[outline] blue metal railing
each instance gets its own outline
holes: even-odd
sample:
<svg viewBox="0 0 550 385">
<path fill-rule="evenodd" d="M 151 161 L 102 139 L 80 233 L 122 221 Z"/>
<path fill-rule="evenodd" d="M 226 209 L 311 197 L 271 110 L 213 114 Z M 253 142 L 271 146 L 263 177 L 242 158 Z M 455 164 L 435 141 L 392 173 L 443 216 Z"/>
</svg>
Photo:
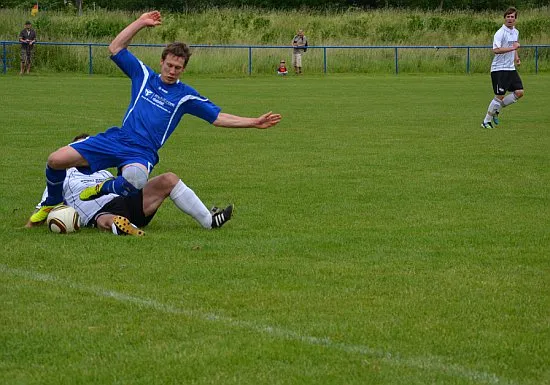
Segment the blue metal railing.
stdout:
<svg viewBox="0 0 550 385">
<path fill-rule="evenodd" d="M 328 73 L 328 49 L 392 49 L 394 53 L 394 62 L 395 74 L 399 74 L 399 50 L 422 49 L 466 49 L 466 73 L 470 73 L 471 65 L 471 57 L 470 53 L 471 49 L 491 49 L 491 46 L 470 46 L 466 45 L 448 46 L 397 46 L 382 45 L 378 46 L 309 46 L 308 50 L 322 49 L 323 55 L 323 72 Z M 248 49 L 248 74 L 251 76 L 253 64 L 252 56 L 253 50 L 264 49 L 293 49 L 289 46 L 272 46 L 250 45 L 213 45 L 191 44 L 191 48 L 237 49 Z M 75 43 L 53 42 L 37 42 L 36 45 L 76 46 L 88 46 L 89 74 L 93 74 L 93 47 L 108 47 L 107 43 Z M 16 41 L 0 41 L 2 45 L 2 61 L 3 73 L 7 73 L 7 46 L 21 44 Z M 550 48 L 550 44 L 534 44 L 530 45 L 522 45 L 522 48 L 534 48 L 535 52 L 534 56 L 535 60 L 535 73 L 539 72 L 539 48 Z M 150 47 L 164 47 L 164 44 L 131 44 L 131 46 Z"/>
</svg>

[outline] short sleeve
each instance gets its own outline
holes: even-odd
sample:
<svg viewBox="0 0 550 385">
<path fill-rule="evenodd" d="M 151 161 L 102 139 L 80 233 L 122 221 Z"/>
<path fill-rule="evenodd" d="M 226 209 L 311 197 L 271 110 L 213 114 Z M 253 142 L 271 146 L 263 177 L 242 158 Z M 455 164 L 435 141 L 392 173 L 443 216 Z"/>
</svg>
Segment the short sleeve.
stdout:
<svg viewBox="0 0 550 385">
<path fill-rule="evenodd" d="M 184 113 L 186 113 L 195 116 L 208 122 L 211 124 L 216 120 L 221 110 L 221 108 L 212 102 L 207 98 L 202 96 L 193 88 L 189 86 L 185 86 L 186 90 L 187 96 L 184 97 L 185 101 L 184 106 Z"/>
<path fill-rule="evenodd" d="M 186 108 L 187 112 L 192 115 L 202 119 L 212 124 L 217 118 L 221 110 L 221 108 L 213 103 L 209 99 L 193 98 L 187 103 Z"/>
<path fill-rule="evenodd" d="M 502 29 L 498 29 L 500 30 L 496 32 L 494 36 L 493 43 L 493 49 L 498 48 L 502 48 L 502 39 L 503 31 Z"/>
<path fill-rule="evenodd" d="M 145 65 L 139 60 L 129 51 L 125 48 L 116 54 L 111 56 L 111 60 L 129 77 L 133 79 L 134 78 L 139 76 L 143 76 L 144 70 Z"/>
</svg>

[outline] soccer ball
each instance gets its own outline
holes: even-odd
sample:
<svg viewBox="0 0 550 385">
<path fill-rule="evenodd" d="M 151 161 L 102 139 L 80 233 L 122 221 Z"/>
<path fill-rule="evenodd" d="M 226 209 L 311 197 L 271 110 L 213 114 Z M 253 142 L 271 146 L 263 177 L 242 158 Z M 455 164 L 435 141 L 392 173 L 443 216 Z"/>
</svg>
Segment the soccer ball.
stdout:
<svg viewBox="0 0 550 385">
<path fill-rule="evenodd" d="M 76 231 L 80 229 L 80 218 L 78 214 L 74 208 L 64 205 L 59 205 L 52 209 L 48 215 L 46 222 L 50 231 L 63 234 L 70 233 Z"/>
</svg>

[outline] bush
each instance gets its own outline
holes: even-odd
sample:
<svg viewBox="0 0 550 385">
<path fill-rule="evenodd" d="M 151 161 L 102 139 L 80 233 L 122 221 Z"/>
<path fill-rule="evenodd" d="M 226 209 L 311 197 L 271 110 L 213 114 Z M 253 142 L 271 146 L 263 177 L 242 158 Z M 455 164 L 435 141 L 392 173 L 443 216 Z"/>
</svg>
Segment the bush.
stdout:
<svg viewBox="0 0 550 385">
<path fill-rule="evenodd" d="M 126 23 L 118 20 L 108 19 L 103 18 L 99 17 L 93 17 L 84 21 L 84 30 L 87 37 L 94 38 L 109 38 L 117 35 L 120 31 L 126 27 Z"/>
<path fill-rule="evenodd" d="M 528 19 L 524 21 L 518 21 L 518 29 L 520 29 L 520 38 L 530 39 L 532 38 L 541 36 L 545 32 L 550 31 L 550 18 L 545 18 L 537 17 L 539 18 Z"/>
<path fill-rule="evenodd" d="M 424 23 L 420 16 L 416 15 L 411 15 L 407 17 L 408 21 L 407 22 L 407 28 L 412 32 L 418 31 L 422 31 L 424 28 Z"/>
<path fill-rule="evenodd" d="M 381 43 L 399 43 L 405 41 L 407 34 L 400 26 L 399 24 L 387 25 L 383 25 L 378 27 L 376 31 L 377 36 Z"/>
<path fill-rule="evenodd" d="M 500 28 L 500 23 L 488 20 L 472 20 L 469 25 L 468 31 L 473 34 L 479 35 L 480 34 L 488 35 L 493 34 Z"/>
<path fill-rule="evenodd" d="M 428 19 L 427 28 L 432 31 L 438 31 L 441 27 L 443 24 L 443 18 L 436 16 L 434 17 L 429 17 Z"/>
</svg>

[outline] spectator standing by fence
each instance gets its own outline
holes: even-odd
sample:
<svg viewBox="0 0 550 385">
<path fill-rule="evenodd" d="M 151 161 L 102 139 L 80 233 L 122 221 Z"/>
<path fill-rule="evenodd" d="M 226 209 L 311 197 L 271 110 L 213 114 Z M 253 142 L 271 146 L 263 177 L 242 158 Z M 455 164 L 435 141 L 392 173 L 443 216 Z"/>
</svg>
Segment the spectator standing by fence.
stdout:
<svg viewBox="0 0 550 385">
<path fill-rule="evenodd" d="M 297 34 L 293 39 L 292 43 L 293 49 L 293 64 L 296 75 L 302 74 L 302 54 L 307 51 L 308 42 L 303 30 L 301 28 L 297 33 Z"/>
<path fill-rule="evenodd" d="M 515 66 L 522 64 L 517 51 L 520 47 L 519 40 L 519 33 L 515 26 L 517 18 L 517 10 L 511 6 L 504 12 L 504 23 L 500 29 L 495 33 L 493 43 L 493 51 L 495 55 L 492 62 L 491 69 L 491 74 L 492 84 L 495 96 L 489 105 L 487 113 L 481 125 L 484 128 L 493 128 L 493 123 L 498 126 L 499 122 L 498 117 L 501 109 L 509 105 L 514 103 L 524 95 L 523 84 Z"/>
<path fill-rule="evenodd" d="M 21 60 L 20 75 L 26 72 L 29 75 L 30 71 L 32 60 L 32 55 L 34 44 L 36 41 L 36 30 L 32 29 L 32 25 L 30 21 L 26 21 L 24 29 L 20 32 L 19 37 L 19 41 L 21 44 Z"/>
</svg>

